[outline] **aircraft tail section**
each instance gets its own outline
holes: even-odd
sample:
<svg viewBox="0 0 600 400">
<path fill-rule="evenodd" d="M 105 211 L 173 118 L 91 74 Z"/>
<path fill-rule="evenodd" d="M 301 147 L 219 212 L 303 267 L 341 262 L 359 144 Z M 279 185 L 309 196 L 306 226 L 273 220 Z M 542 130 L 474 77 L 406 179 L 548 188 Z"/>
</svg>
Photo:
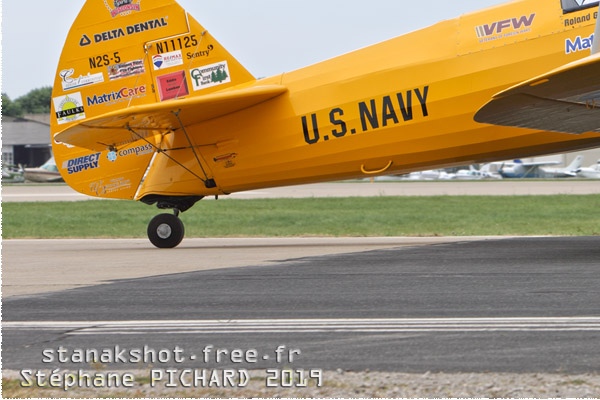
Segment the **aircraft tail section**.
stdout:
<svg viewBox="0 0 600 400">
<path fill-rule="evenodd" d="M 183 99 L 199 98 L 255 79 L 215 38 L 174 0 L 87 0 L 69 32 L 57 69 L 52 99 L 51 131 L 54 154 L 60 171 L 67 183 L 82 193 L 94 196 L 133 199 L 165 131 L 150 129 L 124 133 L 118 143 L 103 140 L 103 135 L 94 136 L 95 146 L 80 147 L 71 143 L 62 143 L 54 140 L 60 133 L 76 127 L 85 136 L 86 121 L 95 120 L 106 115 L 115 115 L 114 122 L 119 120 L 119 113 L 139 107 L 147 107 Z M 148 115 L 144 121 L 136 121 L 138 127 L 163 126 Z M 104 126 L 110 138 L 111 125 Z"/>
<path fill-rule="evenodd" d="M 582 166 L 583 164 L 584 156 L 580 155 L 579 154 L 567 168 L 567 171 L 570 172 L 579 170 Z"/>
</svg>

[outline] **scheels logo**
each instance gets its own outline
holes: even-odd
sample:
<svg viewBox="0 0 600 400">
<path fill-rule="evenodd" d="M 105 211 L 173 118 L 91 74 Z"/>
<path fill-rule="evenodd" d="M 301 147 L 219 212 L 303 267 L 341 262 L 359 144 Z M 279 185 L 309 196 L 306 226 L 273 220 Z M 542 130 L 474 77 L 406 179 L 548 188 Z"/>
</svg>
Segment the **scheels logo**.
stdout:
<svg viewBox="0 0 600 400">
<path fill-rule="evenodd" d="M 112 17 L 114 18 L 120 15 L 127 15 L 134 11 L 138 13 L 141 9 L 141 0 L 112 0 L 113 7 L 110 5 L 108 0 L 104 0 L 105 5 L 109 11 Z"/>
</svg>

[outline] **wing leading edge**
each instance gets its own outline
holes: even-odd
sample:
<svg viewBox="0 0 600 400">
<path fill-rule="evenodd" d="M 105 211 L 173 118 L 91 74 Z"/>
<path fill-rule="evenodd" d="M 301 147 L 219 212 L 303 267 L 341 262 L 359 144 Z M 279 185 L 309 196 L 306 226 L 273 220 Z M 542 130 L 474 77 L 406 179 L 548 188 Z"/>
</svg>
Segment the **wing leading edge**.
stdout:
<svg viewBox="0 0 600 400">
<path fill-rule="evenodd" d="M 55 142 L 97 151 L 102 151 L 108 148 L 117 148 L 150 136 L 158 132 L 176 131 L 182 127 L 186 127 L 242 110 L 269 100 L 287 92 L 287 87 L 276 85 L 264 85 L 229 91 L 220 92 L 200 97 L 147 105 L 136 106 L 102 115 L 72 126 L 54 135 Z"/>
</svg>

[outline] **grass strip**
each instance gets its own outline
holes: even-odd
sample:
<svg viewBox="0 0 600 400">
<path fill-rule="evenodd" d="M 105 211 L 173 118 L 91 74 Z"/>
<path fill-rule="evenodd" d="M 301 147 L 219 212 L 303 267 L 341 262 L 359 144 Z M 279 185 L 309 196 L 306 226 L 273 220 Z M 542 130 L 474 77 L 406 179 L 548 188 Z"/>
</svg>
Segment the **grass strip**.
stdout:
<svg viewBox="0 0 600 400">
<path fill-rule="evenodd" d="M 186 228 L 186 237 L 280 237 L 311 236 L 459 236 L 500 235 L 544 235 L 587 236 L 600 234 L 600 214 L 594 211 L 600 209 L 600 196 L 559 195 L 555 196 L 492 196 L 486 197 L 466 196 L 341 198 L 280 199 L 203 201 L 181 216 Z M 81 202 L 31 203 L 6 203 L 2 204 L 3 238 L 146 238 L 146 227 L 151 218 L 161 212 L 155 208 L 128 201 L 87 201 Z"/>
</svg>

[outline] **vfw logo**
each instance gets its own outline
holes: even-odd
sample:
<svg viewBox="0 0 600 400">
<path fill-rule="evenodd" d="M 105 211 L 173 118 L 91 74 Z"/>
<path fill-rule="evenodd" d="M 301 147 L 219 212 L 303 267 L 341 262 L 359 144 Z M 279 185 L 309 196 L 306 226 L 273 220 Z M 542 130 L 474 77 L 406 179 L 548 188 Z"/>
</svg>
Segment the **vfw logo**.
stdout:
<svg viewBox="0 0 600 400">
<path fill-rule="evenodd" d="M 114 0 L 110 1 L 108 0 L 104 0 L 105 5 L 113 18 L 122 15 L 127 15 L 133 12 L 139 12 L 141 9 L 141 0 Z"/>
<path fill-rule="evenodd" d="M 536 15 L 535 13 L 528 16 L 522 16 L 519 18 L 512 18 L 494 22 L 490 24 L 481 25 L 476 27 L 477 36 L 480 38 L 484 38 L 497 35 L 503 35 L 514 32 L 515 33 L 519 33 L 530 28 L 533 24 Z"/>
</svg>

